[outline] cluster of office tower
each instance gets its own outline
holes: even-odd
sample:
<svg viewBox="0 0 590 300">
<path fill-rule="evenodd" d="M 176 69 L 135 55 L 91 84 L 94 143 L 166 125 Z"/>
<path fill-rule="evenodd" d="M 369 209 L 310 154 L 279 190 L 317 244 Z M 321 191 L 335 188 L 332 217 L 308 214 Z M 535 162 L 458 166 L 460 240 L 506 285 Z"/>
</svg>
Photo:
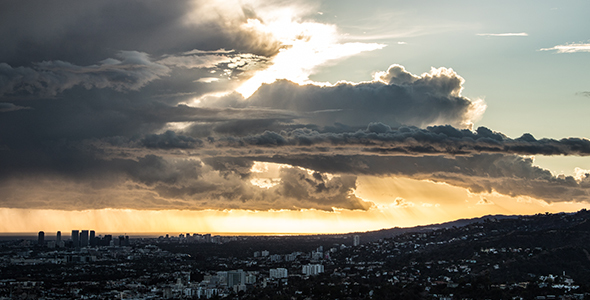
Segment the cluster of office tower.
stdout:
<svg viewBox="0 0 590 300">
<path fill-rule="evenodd" d="M 38 234 L 38 244 L 42 246 L 46 245 L 52 248 L 56 247 L 61 248 L 67 247 L 70 248 L 78 248 L 102 246 L 127 246 L 130 244 L 129 240 L 129 236 L 120 235 L 118 238 L 113 239 L 112 235 L 96 236 L 95 230 L 72 230 L 70 240 L 62 240 L 62 236 L 61 231 L 57 231 L 55 241 L 49 241 L 45 242 L 45 233 L 41 230 Z"/>
</svg>

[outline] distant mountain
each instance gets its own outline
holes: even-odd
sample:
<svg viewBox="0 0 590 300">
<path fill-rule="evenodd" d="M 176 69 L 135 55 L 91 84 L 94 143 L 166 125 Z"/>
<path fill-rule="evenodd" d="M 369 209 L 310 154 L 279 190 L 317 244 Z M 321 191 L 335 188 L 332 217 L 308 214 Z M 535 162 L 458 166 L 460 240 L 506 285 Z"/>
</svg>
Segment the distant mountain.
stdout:
<svg viewBox="0 0 590 300">
<path fill-rule="evenodd" d="M 374 231 L 349 233 L 352 235 L 361 235 L 361 242 L 370 242 L 385 238 L 388 238 L 402 234 L 413 232 L 427 232 L 440 229 L 447 229 L 455 227 L 462 227 L 476 223 L 482 223 L 488 220 L 495 220 L 493 221 L 501 220 L 525 218 L 533 216 L 513 215 L 487 215 L 485 216 L 468 219 L 460 219 L 443 223 L 434 224 L 411 227 L 396 227 L 387 229 L 383 229 Z M 584 225 L 590 228 L 590 221 L 588 224 Z"/>
</svg>

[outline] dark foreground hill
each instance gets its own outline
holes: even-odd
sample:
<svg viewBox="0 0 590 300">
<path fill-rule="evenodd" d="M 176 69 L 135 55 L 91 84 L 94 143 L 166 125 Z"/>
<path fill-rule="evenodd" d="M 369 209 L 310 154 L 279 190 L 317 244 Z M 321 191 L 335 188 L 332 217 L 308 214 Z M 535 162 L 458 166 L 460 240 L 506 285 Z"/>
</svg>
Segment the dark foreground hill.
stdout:
<svg viewBox="0 0 590 300">
<path fill-rule="evenodd" d="M 590 289 L 590 212 L 583 210 L 576 213 L 544 214 L 529 216 L 489 216 L 482 218 L 438 225 L 439 230 L 428 226 L 405 229 L 406 233 L 400 233 L 401 228 L 361 234 L 361 239 L 370 240 L 378 236 L 390 236 L 361 245 L 360 250 L 350 249 L 351 253 L 339 253 L 346 256 L 357 256 L 357 260 L 383 263 L 382 270 L 396 274 L 394 281 L 406 286 L 419 286 L 419 291 L 428 292 L 429 297 L 436 295 L 453 295 L 452 299 L 479 299 L 483 297 L 493 299 L 521 299 L 583 299 Z"/>
</svg>

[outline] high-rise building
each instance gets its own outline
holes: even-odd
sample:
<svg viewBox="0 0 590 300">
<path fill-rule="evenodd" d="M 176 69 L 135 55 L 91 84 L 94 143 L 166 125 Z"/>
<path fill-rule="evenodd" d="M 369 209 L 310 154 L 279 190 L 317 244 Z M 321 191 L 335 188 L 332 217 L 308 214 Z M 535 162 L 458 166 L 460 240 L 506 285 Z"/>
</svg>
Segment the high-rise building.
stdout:
<svg viewBox="0 0 590 300">
<path fill-rule="evenodd" d="M 39 231 L 38 236 L 38 245 L 44 246 L 43 245 L 45 244 L 44 237 L 44 233 L 43 231 Z"/>
<path fill-rule="evenodd" d="M 227 274 L 227 281 L 228 287 L 232 287 L 236 285 L 245 284 L 246 278 L 246 274 L 242 269 L 235 271 L 228 271 Z"/>
<path fill-rule="evenodd" d="M 80 247 L 87 247 L 89 244 L 89 231 L 87 230 L 82 230 L 80 234 Z"/>
<path fill-rule="evenodd" d="M 93 230 L 92 229 L 89 233 L 89 242 L 90 246 L 92 246 L 93 247 L 97 245 L 96 240 L 95 231 Z"/>
<path fill-rule="evenodd" d="M 360 236 L 358 235 L 354 235 L 353 238 L 353 246 L 357 246 L 360 245 Z"/>
<path fill-rule="evenodd" d="M 317 275 L 324 272 L 324 266 L 320 264 L 309 264 L 307 265 L 303 265 L 302 268 L 302 273 L 309 276 Z"/>
<path fill-rule="evenodd" d="M 71 233 L 71 238 L 73 245 L 74 248 L 76 248 L 80 247 L 79 238 L 79 231 L 77 230 L 72 230 Z"/>
<path fill-rule="evenodd" d="M 65 247 L 65 242 L 62 240 L 61 231 L 57 231 L 56 236 L 55 246 L 59 248 L 61 248 Z"/>
<path fill-rule="evenodd" d="M 270 269 L 269 272 L 269 276 L 271 279 L 278 278 L 287 278 L 288 276 L 288 272 L 286 268 L 278 268 L 274 269 Z"/>
<path fill-rule="evenodd" d="M 112 236 L 113 235 L 105 235 L 103 239 L 102 245 L 107 246 L 111 246 Z"/>
</svg>

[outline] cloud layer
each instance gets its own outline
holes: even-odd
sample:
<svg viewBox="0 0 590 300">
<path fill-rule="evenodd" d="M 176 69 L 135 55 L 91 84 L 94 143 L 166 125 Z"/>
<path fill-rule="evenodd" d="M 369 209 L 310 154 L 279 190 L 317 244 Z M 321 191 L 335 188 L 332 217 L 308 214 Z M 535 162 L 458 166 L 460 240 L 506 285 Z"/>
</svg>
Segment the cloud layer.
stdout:
<svg viewBox="0 0 590 300">
<path fill-rule="evenodd" d="M 333 154 L 370 153 L 385 155 L 421 155 L 428 154 L 469 155 L 483 153 L 495 153 L 529 155 L 565 155 L 586 156 L 590 155 L 590 140 L 579 138 L 566 138 L 559 140 L 545 138 L 538 140 L 528 133 L 516 139 L 512 139 L 499 132 L 494 132 L 487 128 L 481 127 L 474 131 L 464 129 L 460 130 L 448 125 L 444 126 L 434 126 L 423 129 L 412 127 L 402 127 L 393 131 L 390 126 L 382 123 L 370 123 L 366 129 L 353 132 L 336 133 L 330 132 L 319 132 L 307 129 L 297 129 L 289 132 L 283 131 L 279 133 L 269 131 L 256 135 L 237 138 L 223 138 L 216 142 L 212 143 L 216 148 L 227 147 L 238 149 L 242 147 L 258 147 L 262 149 L 273 148 L 275 153 L 281 153 L 280 147 L 285 147 L 285 154 L 292 150 L 296 152 L 301 148 L 316 147 Z M 198 147 L 204 147 L 201 143 Z"/>
<path fill-rule="evenodd" d="M 520 155 L 590 155 L 590 141 L 582 138 L 538 139 L 527 133 L 516 139 L 484 127 L 471 130 L 486 108 L 485 102 L 461 95 L 466 81 L 451 68 L 433 68 L 420 75 L 409 73 L 403 66 L 394 64 L 363 82 L 316 83 L 308 77 L 325 64 L 366 51 L 376 51 L 386 45 L 345 40 L 335 25 L 312 21 L 307 16 L 318 8 L 308 1 L 285 5 L 284 1 L 170 1 L 128 2 L 110 0 L 93 3 L 39 1 L 35 7 L 17 0 L 0 3 L 0 131 L 0 207 L 76 210 L 110 208 L 163 209 L 331 210 L 335 209 L 366 210 L 376 206 L 356 196 L 358 175 L 395 176 L 446 183 L 478 193 L 496 192 L 512 196 L 527 196 L 548 201 L 590 201 L 588 175 L 583 172 L 576 177 L 556 176 L 534 165 L 532 159 Z M 274 173 L 255 169 L 262 163 L 275 166 Z"/>
</svg>

